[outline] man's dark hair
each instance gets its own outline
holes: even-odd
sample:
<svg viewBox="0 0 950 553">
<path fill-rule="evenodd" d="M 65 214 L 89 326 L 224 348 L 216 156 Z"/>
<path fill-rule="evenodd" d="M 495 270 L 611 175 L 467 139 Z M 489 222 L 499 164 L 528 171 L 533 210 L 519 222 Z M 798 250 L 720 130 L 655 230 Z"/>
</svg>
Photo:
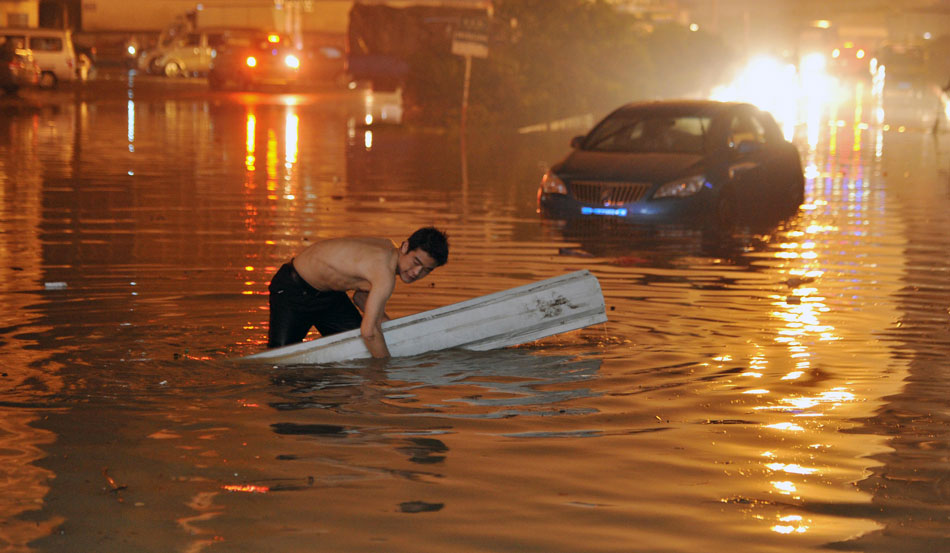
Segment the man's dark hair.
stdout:
<svg viewBox="0 0 950 553">
<path fill-rule="evenodd" d="M 447 262 L 449 246 L 447 237 L 445 233 L 433 227 L 425 227 L 417 230 L 408 238 L 408 250 L 421 249 L 431 256 L 438 266 L 442 266 Z"/>
</svg>

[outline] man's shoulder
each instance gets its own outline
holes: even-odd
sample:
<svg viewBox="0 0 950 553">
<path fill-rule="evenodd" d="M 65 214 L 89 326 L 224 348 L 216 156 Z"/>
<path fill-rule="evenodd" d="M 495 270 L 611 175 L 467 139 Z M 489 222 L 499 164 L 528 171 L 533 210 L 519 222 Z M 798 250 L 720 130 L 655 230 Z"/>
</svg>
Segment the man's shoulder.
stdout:
<svg viewBox="0 0 950 553">
<path fill-rule="evenodd" d="M 359 266 L 365 271 L 375 266 L 380 268 L 385 267 L 387 271 L 398 256 L 398 249 L 389 239 L 372 237 L 354 237 L 335 238 L 314 244 L 311 248 L 310 256 L 320 258 L 325 262 L 347 272 L 343 267 L 350 267 L 357 272 L 361 272 Z"/>
</svg>

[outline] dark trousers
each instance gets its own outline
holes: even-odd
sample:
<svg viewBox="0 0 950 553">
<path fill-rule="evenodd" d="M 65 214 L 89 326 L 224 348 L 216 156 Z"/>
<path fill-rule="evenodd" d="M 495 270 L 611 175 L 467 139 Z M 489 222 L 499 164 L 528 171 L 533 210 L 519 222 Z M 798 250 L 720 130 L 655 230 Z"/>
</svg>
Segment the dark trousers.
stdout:
<svg viewBox="0 0 950 553">
<path fill-rule="evenodd" d="M 323 337 L 360 327 L 362 316 L 347 294 L 341 291 L 320 291 L 311 286 L 295 271 L 292 261 L 283 265 L 273 277 L 269 286 L 269 299 L 270 313 L 268 339 L 268 347 L 277 347 L 303 341 L 311 327 L 315 327 Z"/>
</svg>

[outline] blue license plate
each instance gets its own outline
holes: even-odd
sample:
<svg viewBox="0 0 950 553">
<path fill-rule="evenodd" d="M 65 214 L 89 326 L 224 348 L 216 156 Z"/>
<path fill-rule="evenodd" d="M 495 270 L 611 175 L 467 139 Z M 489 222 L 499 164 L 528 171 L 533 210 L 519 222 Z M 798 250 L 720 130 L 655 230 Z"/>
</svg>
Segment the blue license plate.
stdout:
<svg viewBox="0 0 950 553">
<path fill-rule="evenodd" d="M 585 215 L 593 215 L 616 216 L 625 217 L 627 214 L 627 209 L 623 208 L 589 207 L 585 206 L 581 208 L 581 213 Z"/>
</svg>

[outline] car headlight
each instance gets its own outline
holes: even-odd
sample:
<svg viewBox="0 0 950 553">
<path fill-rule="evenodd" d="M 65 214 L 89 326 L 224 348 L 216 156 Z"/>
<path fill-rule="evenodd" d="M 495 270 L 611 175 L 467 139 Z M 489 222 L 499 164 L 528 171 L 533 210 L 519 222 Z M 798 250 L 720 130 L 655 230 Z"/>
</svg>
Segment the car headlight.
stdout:
<svg viewBox="0 0 950 553">
<path fill-rule="evenodd" d="M 300 67 L 300 62 L 298 58 L 294 55 L 290 54 L 284 58 L 284 63 L 289 67 L 296 69 Z"/>
<path fill-rule="evenodd" d="M 547 171 L 542 178 L 540 190 L 544 193 L 551 194 L 558 194 L 567 195 L 567 190 L 566 186 L 564 183 L 556 174 L 551 171 Z"/>
<path fill-rule="evenodd" d="M 690 177 L 669 182 L 662 185 L 653 196 L 653 199 L 669 197 L 686 197 L 691 196 L 699 192 L 706 184 L 705 176 L 700 175 Z"/>
<path fill-rule="evenodd" d="M 246 65 L 249 67 L 256 67 L 257 63 L 256 57 L 252 56 L 248 56 L 245 61 L 246 61 Z"/>
</svg>

